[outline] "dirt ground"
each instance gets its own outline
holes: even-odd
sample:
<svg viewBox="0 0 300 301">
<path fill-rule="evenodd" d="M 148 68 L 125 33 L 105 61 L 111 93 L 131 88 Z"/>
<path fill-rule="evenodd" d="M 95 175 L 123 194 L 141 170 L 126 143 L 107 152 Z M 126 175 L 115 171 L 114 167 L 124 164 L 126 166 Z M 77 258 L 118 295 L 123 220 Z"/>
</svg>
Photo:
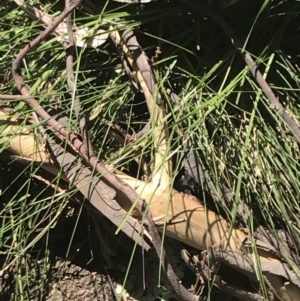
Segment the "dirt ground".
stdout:
<svg viewBox="0 0 300 301">
<path fill-rule="evenodd" d="M 173 301 L 170 286 L 163 273 L 159 271 L 159 261 L 153 250 L 143 253 L 142 248 L 137 247 L 132 260 L 128 276 L 126 274 L 134 246 L 130 239 L 121 234 L 117 236 L 111 235 L 113 229 L 109 223 L 102 220 L 99 226 L 104 241 L 100 244 L 92 229 L 88 225 L 89 214 L 85 211 L 78 220 L 77 212 L 71 216 L 63 216 L 50 237 L 52 253 L 48 258 L 40 251 L 33 250 L 23 257 L 24 267 L 23 273 L 24 289 L 23 298 L 16 296 L 14 287 L 15 283 L 14 273 L 17 272 L 12 268 L 1 276 L 0 301 L 21 300 L 36 301 L 40 300 L 51 301 L 112 301 L 116 300 L 131 301 L 135 300 L 142 301 L 153 301 L 160 300 Z M 180 252 L 184 245 L 169 238 L 165 238 L 165 247 L 170 261 L 178 277 L 187 288 L 192 288 L 196 278 L 189 270 L 181 258 Z M 228 296 L 214 289 L 212 301 L 234 301 Z M 71 246 L 69 242 L 77 220 L 77 228 Z M 116 287 L 122 288 L 125 280 L 125 290 L 122 294 L 117 294 Z M 103 252 L 107 248 L 108 254 Z"/>
<path fill-rule="evenodd" d="M 10 231 L 5 232 L 8 237 L 0 247 L 0 265 L 3 270 L 13 259 L 18 258 L 14 265 L 0 272 L 0 301 L 70 301 L 111 301 L 115 300 L 132 301 L 155 301 L 160 300 L 173 301 L 170 284 L 160 269 L 160 260 L 153 249 L 144 252 L 140 246 L 135 247 L 133 241 L 122 233 L 115 235 L 116 227 L 102 216 L 93 214 L 73 200 L 67 206 L 53 228 L 19 258 L 12 254 L 8 257 L 13 235 Z M 186 247 L 190 253 L 199 254 L 199 250 L 194 250 L 171 238 L 164 237 L 164 246 L 169 260 L 178 278 L 186 288 L 192 289 L 197 277 L 188 268 L 181 257 L 181 250 Z M 215 301 L 237 301 L 214 288 L 210 300 Z M 7 193 L 1 197 L 1 203 L 3 207 L 12 195 Z M 24 237 L 27 244 L 34 240 L 34 236 Z M 10 177 L 17 176 L 20 172 L 17 168 L 14 173 L 10 170 Z M 125 288 L 122 294 L 117 294 L 117 288 Z M 48 224 L 46 220 L 40 227 L 39 231 Z M 33 188 L 41 189 L 41 184 L 37 183 Z M 208 295 L 204 289 L 203 297 Z"/>
</svg>

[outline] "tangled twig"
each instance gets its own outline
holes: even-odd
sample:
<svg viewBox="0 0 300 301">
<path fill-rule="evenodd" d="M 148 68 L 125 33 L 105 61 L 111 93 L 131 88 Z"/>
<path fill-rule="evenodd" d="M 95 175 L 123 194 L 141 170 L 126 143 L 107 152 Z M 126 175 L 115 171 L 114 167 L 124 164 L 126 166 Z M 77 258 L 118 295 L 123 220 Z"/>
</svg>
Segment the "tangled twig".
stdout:
<svg viewBox="0 0 300 301">
<path fill-rule="evenodd" d="M 32 108 L 37 115 L 44 120 L 47 125 L 57 134 L 62 137 L 76 149 L 89 166 L 96 169 L 104 181 L 116 190 L 117 198 L 127 199 L 130 204 L 135 204 L 137 200 L 136 209 L 141 215 L 144 202 L 138 198 L 136 192 L 125 183 L 107 170 L 103 163 L 99 162 L 95 156 L 90 154 L 87 149 L 87 145 L 79 139 L 77 135 L 69 131 L 45 111 L 43 107 L 38 104 L 37 100 L 31 96 L 25 84 L 20 68 L 21 63 L 25 56 L 48 36 L 63 20 L 66 17 L 83 1 L 81 0 L 71 2 L 59 16 L 52 23 L 48 25 L 44 32 L 37 37 L 20 51 L 13 63 L 12 70 L 15 83 L 20 92 L 25 99 L 23 100 L 28 106 Z M 189 292 L 178 280 L 170 264 L 168 263 L 164 252 L 163 252 L 162 264 L 176 295 L 182 300 L 187 301 L 198 300 L 198 297 Z M 148 209 L 144 214 L 150 231 L 153 237 L 153 243 L 157 252 L 158 256 L 161 254 L 162 244 L 156 228 Z M 73 61 L 73 55 L 70 53 L 67 60 L 68 76 L 68 84 L 70 92 L 74 95 L 74 75 L 72 67 Z M 71 32 L 71 28 L 69 28 L 69 47 L 74 47 L 74 39 Z M 79 118 L 80 108 L 79 98 L 75 98 L 77 107 L 76 114 Z"/>
</svg>

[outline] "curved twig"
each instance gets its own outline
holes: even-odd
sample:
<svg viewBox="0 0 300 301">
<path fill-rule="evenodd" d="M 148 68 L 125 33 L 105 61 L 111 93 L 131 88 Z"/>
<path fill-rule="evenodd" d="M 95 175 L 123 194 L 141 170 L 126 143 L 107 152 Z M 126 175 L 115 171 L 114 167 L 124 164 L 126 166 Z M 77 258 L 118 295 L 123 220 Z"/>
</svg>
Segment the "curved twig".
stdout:
<svg viewBox="0 0 300 301">
<path fill-rule="evenodd" d="M 57 133 L 69 141 L 73 146 L 81 155 L 86 162 L 92 167 L 96 169 L 101 175 L 103 180 L 114 188 L 117 192 L 117 196 L 125 201 L 129 207 L 138 199 L 137 195 L 134 190 L 130 188 L 127 184 L 121 181 L 113 174 L 107 170 L 103 163 L 97 161 L 96 156 L 88 156 L 86 148 L 78 137 L 73 133 L 68 131 L 64 126 L 60 124 L 44 110 L 30 94 L 24 82 L 24 80 L 20 70 L 20 66 L 23 58 L 34 48 L 46 38 L 62 21 L 69 13 L 79 5 L 82 0 L 77 0 L 79 1 L 72 2 L 70 6 L 65 9 L 53 22 L 47 26 L 43 33 L 42 33 L 27 45 L 19 52 L 13 63 L 12 68 L 13 77 L 16 85 L 23 97 L 27 97 L 23 101 L 36 112 L 38 116 L 45 120 L 46 124 Z"/>
<path fill-rule="evenodd" d="M 127 202 L 130 208 L 133 204 L 140 215 L 142 214 L 143 202 L 132 188 L 121 180 L 116 177 L 113 173 L 109 172 L 103 163 L 99 162 L 95 156 L 89 154 L 86 147 L 75 134 L 69 131 L 46 112 L 30 94 L 24 82 L 20 67 L 22 60 L 27 54 L 47 37 L 62 22 L 64 18 L 82 2 L 82 0 L 75 0 L 53 21 L 53 23 L 48 25 L 44 32 L 37 37 L 20 51 L 13 63 L 12 68 L 13 77 L 16 85 L 22 95 L 27 98 L 23 101 L 36 112 L 36 114 L 44 120 L 48 126 L 65 139 L 78 151 L 87 164 L 93 168 L 95 168 L 102 177 L 102 180 L 115 189 L 118 198 L 125 200 L 125 204 Z M 176 294 L 182 301 L 193 301 L 198 300 L 198 297 L 189 292 L 178 280 L 176 275 L 170 265 L 166 263 L 165 255 L 161 263 L 164 269 Z M 154 246 L 159 257 L 162 247 L 161 249 L 162 244 L 156 228 L 148 211 L 144 214 L 149 222 L 149 228 L 154 236 Z"/>
</svg>

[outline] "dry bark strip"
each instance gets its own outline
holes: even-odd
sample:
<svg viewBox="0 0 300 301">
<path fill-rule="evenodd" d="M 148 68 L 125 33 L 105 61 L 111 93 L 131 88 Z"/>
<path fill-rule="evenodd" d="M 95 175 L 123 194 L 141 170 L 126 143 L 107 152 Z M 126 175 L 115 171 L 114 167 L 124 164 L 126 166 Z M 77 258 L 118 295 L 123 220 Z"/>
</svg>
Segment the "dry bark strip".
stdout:
<svg viewBox="0 0 300 301">
<path fill-rule="evenodd" d="M 116 192 L 117 198 L 123 199 L 132 206 L 134 203 L 137 211 L 141 213 L 143 202 L 132 188 L 129 187 L 126 183 L 121 181 L 113 174 L 107 170 L 103 163 L 99 162 L 94 155 L 90 155 L 86 146 L 74 133 L 68 132 L 66 128 L 58 123 L 57 121 L 46 112 L 30 94 L 25 84 L 20 68 L 21 62 L 27 54 L 46 38 L 63 20 L 69 13 L 79 5 L 82 0 L 75 0 L 50 24 L 46 27 L 45 31 L 32 41 L 20 51 L 13 63 L 12 70 L 13 77 L 16 85 L 21 94 L 27 98 L 24 101 L 39 117 L 43 119 L 48 126 L 61 138 L 72 145 L 90 167 L 98 172 L 106 183 L 113 187 Z M 194 301 L 198 299 L 180 283 L 170 265 L 163 261 L 162 266 L 168 276 L 171 285 L 176 295 L 183 301 Z M 149 223 L 152 233 L 156 233 L 154 240 L 154 246 L 158 255 L 160 254 L 162 248 L 162 244 L 153 223 Z M 149 211 L 145 213 L 145 218 L 149 218 Z M 78 180 L 82 180 L 81 176 Z"/>
<path fill-rule="evenodd" d="M 257 259 L 251 248 L 242 248 L 246 234 L 236 229 L 233 230 L 231 237 L 228 237 L 231 228 L 230 224 L 211 211 L 206 210 L 196 198 L 181 194 L 165 185 L 158 186 L 155 182 L 147 183 L 129 177 L 123 174 L 118 174 L 118 177 L 109 172 L 104 165 L 93 158 L 88 157 L 84 146 L 77 136 L 69 132 L 39 106 L 35 99 L 31 97 L 24 83 L 19 67 L 21 61 L 27 53 L 55 29 L 56 25 L 72 10 L 68 7 L 45 31 L 42 35 L 37 38 L 20 52 L 13 65 L 13 72 L 16 83 L 26 103 L 43 119 L 47 120 L 47 124 L 64 138 L 69 140 L 89 165 L 95 167 L 107 183 L 111 184 L 116 191 L 116 199 L 123 208 L 128 209 L 131 205 L 133 200 L 138 199 L 137 194 L 148 202 L 152 215 L 156 217 L 164 215 L 166 220 L 181 219 L 186 222 L 171 224 L 166 228 L 166 233 L 171 236 L 199 249 L 209 249 L 214 246 L 217 261 L 222 261 L 243 273 L 249 272 L 249 268 L 243 262 L 242 269 L 236 263 L 246 251 L 246 258 L 252 258 L 254 263 L 258 259 L 266 277 L 280 298 L 286 301 L 299 300 L 300 291 L 293 274 L 285 272 L 289 267 L 283 264 L 281 260 L 266 248 L 261 249 L 257 248 Z M 31 133 L 20 132 L 14 141 L 10 142 L 10 150 L 20 156 L 26 148 L 28 159 L 35 160 L 38 156 L 41 162 L 49 162 L 49 155 L 41 148 L 36 152 L 36 142 Z M 225 255 L 221 255 L 218 249 L 223 251 L 222 246 L 228 241 L 228 249 L 224 249 L 226 255 L 229 249 L 231 255 L 237 253 L 233 260 L 225 260 Z M 2 123 L 12 122 L 5 114 Z M 76 7 L 80 1 L 71 3 L 72 9 Z M 186 296 L 181 300 L 193 300 Z M 181 288 L 174 290 L 180 295 Z M 17 123 L 9 126 L 18 127 Z M 137 218 L 141 218 L 141 214 L 137 214 Z M 24 146 L 25 141 L 30 144 Z M 137 211 L 141 211 L 141 205 Z M 157 236 L 154 231 L 153 237 Z M 254 272 L 253 278 L 256 279 Z M 35 159 L 29 153 L 31 152 Z M 150 229 L 153 230 L 153 224 Z"/>
<path fill-rule="evenodd" d="M 118 227 L 122 224 L 127 214 L 127 213 L 118 203 L 115 199 L 116 195 L 115 191 L 96 176 L 93 173 L 89 168 L 84 166 L 75 156 L 65 150 L 65 148 L 59 145 L 51 139 L 49 139 L 48 143 L 65 176 L 69 179 L 72 179 L 72 183 L 92 205 Z M 139 222 L 129 215 L 121 230 L 141 246 L 147 250 L 151 247 L 141 238 L 142 228 Z"/>
<path fill-rule="evenodd" d="M 171 224 L 166 228 L 166 234 L 200 250 L 209 249 L 213 246 L 217 249 L 222 247 L 226 242 L 228 234 L 230 230 L 230 224 L 213 212 L 206 210 L 196 198 L 191 196 L 182 194 L 174 190 L 167 189 L 163 190 L 150 183 L 146 183 L 122 174 L 117 175 L 129 185 L 144 199 L 150 203 L 150 210 L 154 218 L 164 215 L 167 220 L 183 218 L 186 222 Z M 293 277 L 287 279 L 287 273 L 281 273 L 280 269 L 289 269 L 287 265 L 283 265 L 282 260 L 271 251 L 264 247 L 261 249 L 257 248 L 259 262 L 264 269 L 266 276 L 280 297 L 286 301 L 299 300 L 300 294 L 300 289 L 293 282 Z M 48 171 L 58 174 L 59 170 L 55 169 L 53 165 L 49 163 L 49 155 L 39 147 L 36 143 L 35 137 L 31 134 L 22 132 L 10 142 L 9 150 L 15 154 L 23 157 L 27 155 L 27 159 L 35 161 L 38 158 L 48 158 L 44 163 L 43 168 Z M 234 229 L 232 237 L 230 237 L 228 250 L 244 256 L 243 243 L 248 236 L 240 230 Z M 251 257 L 254 263 L 256 259 L 251 248 L 247 248 L 249 253 L 245 256 Z M 117 197 L 116 199 L 120 205 L 128 209 L 128 204 Z M 7 114 L 2 114 L 2 124 L 5 120 L 9 123 Z M 234 268 L 238 259 L 234 259 L 228 264 Z M 169 210 L 166 212 L 166 204 L 169 204 Z M 7 126 L 8 133 L 12 129 Z M 241 271 L 237 271 L 237 277 L 240 272 Z M 13 126 L 17 127 L 16 122 Z M 26 153 L 22 151 L 26 149 Z"/>
</svg>

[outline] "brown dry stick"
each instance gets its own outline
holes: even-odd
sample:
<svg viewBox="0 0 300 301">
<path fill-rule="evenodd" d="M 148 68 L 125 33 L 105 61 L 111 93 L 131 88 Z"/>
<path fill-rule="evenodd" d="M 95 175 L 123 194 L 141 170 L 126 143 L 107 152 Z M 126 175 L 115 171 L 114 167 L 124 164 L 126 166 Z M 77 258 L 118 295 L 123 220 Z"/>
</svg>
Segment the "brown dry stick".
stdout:
<svg viewBox="0 0 300 301">
<path fill-rule="evenodd" d="M 75 156 L 65 150 L 65 148 L 57 144 L 51 139 L 49 139 L 49 145 L 64 174 L 70 179 L 83 195 L 94 207 L 118 227 L 122 224 L 127 213 L 115 200 L 116 194 L 114 190 L 94 175 L 92 171 L 79 162 Z M 141 232 L 142 234 L 142 228 L 139 222 L 131 216 L 128 216 L 122 228 L 122 231 L 141 246 L 143 246 L 147 250 L 151 247 L 144 241 L 142 244 Z"/>
</svg>

